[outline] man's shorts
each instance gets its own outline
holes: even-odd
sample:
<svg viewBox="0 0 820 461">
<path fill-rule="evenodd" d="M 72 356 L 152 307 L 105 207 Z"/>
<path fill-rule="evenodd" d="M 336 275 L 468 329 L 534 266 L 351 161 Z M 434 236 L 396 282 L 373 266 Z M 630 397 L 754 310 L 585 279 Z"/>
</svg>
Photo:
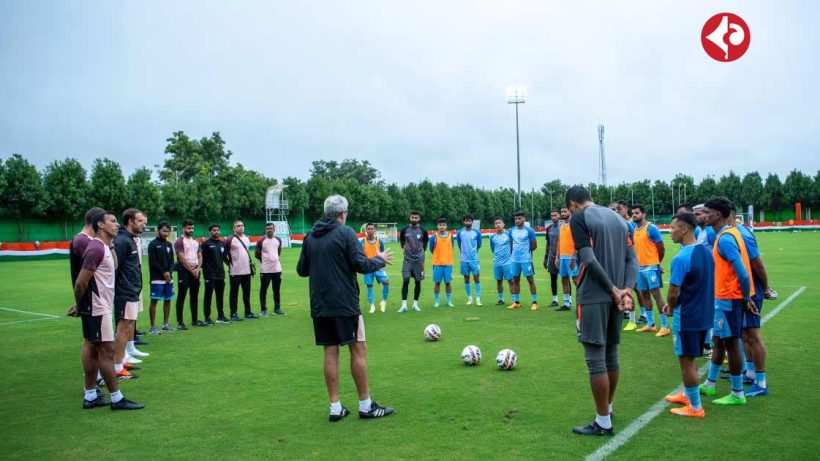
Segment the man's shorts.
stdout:
<svg viewBox="0 0 820 461">
<path fill-rule="evenodd" d="M 637 284 L 636 286 L 638 291 L 648 291 L 660 288 L 661 286 L 661 275 L 658 266 L 646 266 L 640 268 L 638 272 Z"/>
<path fill-rule="evenodd" d="M 361 315 L 356 316 L 340 317 L 313 317 L 314 331 L 316 345 L 326 346 L 341 345 L 345 345 L 355 341 L 365 342 L 365 332 L 363 319 Z"/>
<path fill-rule="evenodd" d="M 388 277 L 385 271 L 383 269 L 364 275 L 364 281 L 365 285 L 370 286 L 374 285 L 374 279 L 378 284 L 383 284 L 388 282 Z"/>
<path fill-rule="evenodd" d="M 673 331 L 672 335 L 675 353 L 679 357 L 699 357 L 703 356 L 704 342 L 705 344 L 708 330 L 702 330 L 700 331 Z"/>
<path fill-rule="evenodd" d="M 742 329 L 759 329 L 761 326 L 761 319 L 762 315 L 764 298 L 762 295 L 758 297 L 752 298 L 756 304 L 759 314 L 754 314 L 743 308 L 743 320 Z"/>
<path fill-rule="evenodd" d="M 404 259 L 402 269 L 402 277 L 405 279 L 413 278 L 417 281 L 422 281 L 424 278 L 424 261 L 409 261 L 406 259 Z"/>
<path fill-rule="evenodd" d="M 174 292 L 173 283 L 166 283 L 156 284 L 152 283 L 150 291 L 150 300 L 156 300 L 169 301 L 174 298 Z"/>
<path fill-rule="evenodd" d="M 142 310 L 142 301 L 137 301 L 135 302 L 125 302 L 124 317 L 127 320 L 138 320 L 138 315 Z"/>
<path fill-rule="evenodd" d="M 83 332 L 83 336 L 87 341 L 96 343 L 101 342 L 113 342 L 115 337 L 114 332 L 111 313 L 107 313 L 95 316 L 89 315 L 81 315 L 81 319 Z"/>
<path fill-rule="evenodd" d="M 576 326 L 578 333 L 578 340 L 581 342 L 599 346 L 612 345 L 616 345 L 620 343 L 620 338 L 623 315 L 618 309 L 616 304 L 612 302 L 607 303 L 577 304 L 576 309 Z"/>
<path fill-rule="evenodd" d="M 731 300 L 732 309 L 729 311 L 721 310 L 716 307 L 715 312 L 713 335 L 722 339 L 737 338 L 741 338 L 741 330 L 743 318 L 743 300 Z"/>
<path fill-rule="evenodd" d="M 511 268 L 511 273 L 513 277 L 518 277 L 523 274 L 526 277 L 531 277 L 534 273 L 534 268 L 532 262 L 520 263 L 513 262 L 510 264 Z"/>
<path fill-rule="evenodd" d="M 461 262 L 460 271 L 462 276 L 468 276 L 471 274 L 478 276 L 480 275 L 480 269 L 478 261 L 474 261 L 470 262 Z"/>
<path fill-rule="evenodd" d="M 571 277 L 576 277 L 579 272 L 579 265 L 576 260 L 575 269 L 571 269 L 571 265 L 572 257 L 565 257 L 561 256 L 559 260 L 559 271 L 560 277 L 564 278 Z"/>
<path fill-rule="evenodd" d="M 495 280 L 499 281 L 504 280 L 511 280 L 513 277 L 511 264 L 506 264 L 504 265 L 494 265 L 493 270 Z"/>
<path fill-rule="evenodd" d="M 448 285 L 452 280 L 452 265 L 433 265 L 433 279 L 434 283 L 441 283 L 442 281 Z"/>
</svg>

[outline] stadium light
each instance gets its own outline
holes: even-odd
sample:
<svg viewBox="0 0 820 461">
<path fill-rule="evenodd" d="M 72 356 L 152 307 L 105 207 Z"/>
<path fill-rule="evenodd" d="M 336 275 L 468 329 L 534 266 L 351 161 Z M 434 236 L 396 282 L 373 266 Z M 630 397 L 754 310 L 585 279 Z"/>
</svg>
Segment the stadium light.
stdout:
<svg viewBox="0 0 820 461">
<path fill-rule="evenodd" d="M 517 188 L 518 206 L 520 209 L 521 203 L 521 192 L 520 169 L 520 150 L 518 105 L 526 102 L 527 92 L 526 87 L 519 85 L 509 86 L 506 91 L 508 104 L 515 104 L 516 134 L 516 143 L 517 165 Z"/>
</svg>

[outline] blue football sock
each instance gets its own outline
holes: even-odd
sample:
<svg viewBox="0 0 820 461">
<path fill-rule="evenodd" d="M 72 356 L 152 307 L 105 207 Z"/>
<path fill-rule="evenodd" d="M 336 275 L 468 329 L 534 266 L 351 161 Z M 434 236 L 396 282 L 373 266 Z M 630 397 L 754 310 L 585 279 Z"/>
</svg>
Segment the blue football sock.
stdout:
<svg viewBox="0 0 820 461">
<path fill-rule="evenodd" d="M 717 382 L 719 374 L 720 374 L 721 366 L 710 362 L 709 367 L 707 378 L 709 380 L 715 382 Z"/>
<path fill-rule="evenodd" d="M 438 304 L 440 303 L 440 292 L 434 292 L 434 295 L 435 303 Z"/>
<path fill-rule="evenodd" d="M 695 386 L 691 387 L 686 387 L 684 388 L 686 396 L 689 398 L 690 404 L 690 408 L 695 410 L 699 410 L 702 408 L 701 404 L 701 400 L 699 390 L 699 386 Z"/>
<path fill-rule="evenodd" d="M 452 301 L 452 293 L 450 292 L 446 292 L 446 299 L 447 303 L 451 303 Z"/>
<path fill-rule="evenodd" d="M 767 386 L 766 379 L 766 375 L 765 371 L 759 371 L 761 372 L 756 372 L 755 383 L 760 387 L 766 388 Z"/>
<path fill-rule="evenodd" d="M 708 331 L 707 336 L 707 340 L 710 347 L 714 347 L 713 340 L 713 328 L 710 328 Z"/>
<path fill-rule="evenodd" d="M 520 294 L 516 293 L 511 295 L 512 299 L 513 302 L 518 303 L 520 302 Z"/>
<path fill-rule="evenodd" d="M 480 298 L 481 296 L 481 286 L 479 282 L 476 282 L 475 285 L 475 290 L 476 298 Z"/>
<path fill-rule="evenodd" d="M 663 328 L 668 328 L 667 317 L 665 314 L 660 314 L 661 326 Z"/>
<path fill-rule="evenodd" d="M 740 353 L 741 363 L 741 376 L 746 369 L 747 365 L 746 357 L 742 342 L 738 338 L 738 348 Z"/>
<path fill-rule="evenodd" d="M 382 297 L 385 302 L 388 298 L 389 294 L 389 285 L 384 285 L 382 291 Z"/>
<path fill-rule="evenodd" d="M 367 297 L 370 304 L 374 304 L 374 297 L 373 288 L 372 286 L 368 286 L 367 289 Z"/>
<path fill-rule="evenodd" d="M 750 361 L 747 361 L 746 364 L 746 371 L 754 373 L 756 371 L 754 362 Z"/>
<path fill-rule="evenodd" d="M 731 384 L 732 393 L 741 392 L 742 394 L 743 390 L 742 375 L 730 375 L 729 379 Z"/>
<path fill-rule="evenodd" d="M 505 298 L 504 295 L 504 291 L 499 291 L 498 294 L 498 299 L 502 301 L 503 302 Z"/>
<path fill-rule="evenodd" d="M 647 312 L 645 308 L 644 307 L 640 307 L 640 312 L 641 316 L 647 317 L 646 316 L 646 312 Z"/>
<path fill-rule="evenodd" d="M 531 299 L 532 303 L 537 303 L 537 294 L 531 294 Z"/>
<path fill-rule="evenodd" d="M 655 322 L 654 311 L 651 311 L 647 310 L 646 313 L 647 321 L 647 325 L 651 327 L 655 325 Z"/>
<path fill-rule="evenodd" d="M 471 288 L 469 283 L 465 283 L 464 285 L 465 291 L 467 298 L 471 298 Z"/>
</svg>

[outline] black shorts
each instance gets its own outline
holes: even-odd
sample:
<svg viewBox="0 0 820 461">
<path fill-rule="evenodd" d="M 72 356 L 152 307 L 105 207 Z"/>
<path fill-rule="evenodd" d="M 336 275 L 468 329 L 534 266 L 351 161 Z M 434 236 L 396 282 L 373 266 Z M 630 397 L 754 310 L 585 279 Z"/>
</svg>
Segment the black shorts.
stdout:
<svg viewBox="0 0 820 461">
<path fill-rule="evenodd" d="M 348 317 L 313 317 L 314 332 L 316 345 L 326 346 L 345 345 L 358 340 L 363 340 L 363 328 L 360 329 L 360 316 L 350 316 Z"/>
<path fill-rule="evenodd" d="M 81 320 L 83 332 L 83 336 L 87 341 L 96 343 L 103 342 L 110 342 L 114 341 L 114 332 L 112 324 L 111 313 L 96 316 L 88 315 L 81 315 Z"/>
<path fill-rule="evenodd" d="M 402 275 L 403 279 L 408 279 L 412 278 L 416 281 L 422 281 L 424 278 L 424 260 L 418 261 L 408 261 L 406 258 L 403 262 L 402 271 Z"/>
<path fill-rule="evenodd" d="M 121 300 L 115 300 L 114 305 L 114 318 L 115 322 L 119 322 L 120 320 L 124 319 L 126 302 Z"/>
<path fill-rule="evenodd" d="M 678 357 L 699 357 L 703 356 L 704 343 L 706 341 L 708 330 L 703 330 L 699 331 L 673 331 L 673 341 L 675 353 Z"/>
<path fill-rule="evenodd" d="M 623 317 L 616 304 L 612 302 L 606 302 L 608 303 L 576 304 L 576 324 L 578 332 L 578 338 L 580 342 L 601 346 L 608 345 L 616 345 L 620 343 L 621 328 Z"/>
</svg>

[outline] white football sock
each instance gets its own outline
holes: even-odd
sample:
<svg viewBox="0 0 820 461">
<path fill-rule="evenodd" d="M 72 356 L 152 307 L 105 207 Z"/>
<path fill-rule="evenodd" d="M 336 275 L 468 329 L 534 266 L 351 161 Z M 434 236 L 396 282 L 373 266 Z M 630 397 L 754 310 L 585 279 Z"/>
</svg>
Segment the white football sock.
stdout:
<svg viewBox="0 0 820 461">
<path fill-rule="evenodd" d="M 339 400 L 336 402 L 331 402 L 330 407 L 330 414 L 335 415 L 337 415 L 341 414 L 342 410 L 342 406 Z"/>
<path fill-rule="evenodd" d="M 85 400 L 90 402 L 96 400 L 97 396 L 97 394 L 96 389 L 86 389 L 85 392 L 85 397 L 84 395 Z"/>
<path fill-rule="evenodd" d="M 595 420 L 599 426 L 600 426 L 605 429 L 609 429 L 613 427 L 612 426 L 610 415 L 601 416 L 596 414 L 596 418 Z"/>
<path fill-rule="evenodd" d="M 117 391 L 111 394 L 111 401 L 112 403 L 116 403 L 123 399 L 124 398 L 120 390 Z"/>
<path fill-rule="evenodd" d="M 119 372 L 123 370 L 123 364 L 121 363 L 114 365 L 115 371 L 115 372 Z"/>
<path fill-rule="evenodd" d="M 372 404 L 372 400 L 369 396 L 367 399 L 359 401 L 359 411 L 365 412 L 369 412 L 371 408 Z"/>
</svg>

